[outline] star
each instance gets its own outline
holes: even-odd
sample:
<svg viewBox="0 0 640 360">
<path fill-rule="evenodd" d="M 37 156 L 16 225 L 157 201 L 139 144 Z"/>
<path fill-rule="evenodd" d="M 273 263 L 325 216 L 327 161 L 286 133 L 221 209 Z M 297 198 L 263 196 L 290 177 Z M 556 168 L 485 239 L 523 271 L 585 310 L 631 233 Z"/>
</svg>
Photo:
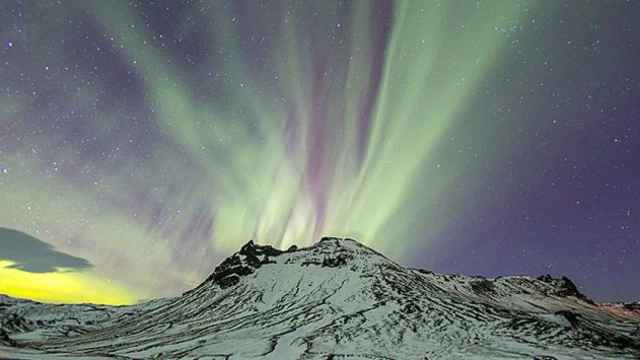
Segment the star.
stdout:
<svg viewBox="0 0 640 360">
<path fill-rule="evenodd" d="M 323 235 L 353 234 L 401 262 L 440 271 L 493 275 L 525 272 L 534 275 L 547 265 L 579 279 L 587 267 L 594 273 L 584 285 L 596 299 L 618 300 L 638 298 L 637 267 L 630 266 L 640 247 L 637 209 L 640 142 L 637 102 L 640 74 L 629 47 L 637 37 L 636 16 L 623 5 L 583 4 L 591 25 L 583 27 L 582 18 L 552 1 L 524 7 L 513 2 L 495 3 L 363 1 L 346 6 L 293 6 L 286 0 L 236 6 L 233 0 L 223 0 L 202 5 L 82 1 L 70 8 L 3 4 L 0 21 L 5 27 L 0 68 L 0 203 L 10 198 L 12 206 L 0 207 L 0 225 L 28 231 L 37 225 L 54 229 L 48 238 L 54 247 L 70 237 L 78 251 L 91 251 L 101 273 L 153 295 L 173 295 L 182 290 L 192 274 L 207 275 L 199 265 L 234 252 L 249 238 L 279 246 L 309 245 Z M 604 245 L 624 255 L 624 267 L 611 255 L 594 256 Z M 610 273 L 597 271 L 604 266 L 617 273 L 616 286 L 608 286 Z M 172 278 L 172 284 L 153 285 L 148 278 Z M 180 24 L 165 21 L 173 13 L 179 14 Z M 619 26 L 602 26 L 615 17 Z M 475 256 L 466 250 L 478 246 Z"/>
</svg>

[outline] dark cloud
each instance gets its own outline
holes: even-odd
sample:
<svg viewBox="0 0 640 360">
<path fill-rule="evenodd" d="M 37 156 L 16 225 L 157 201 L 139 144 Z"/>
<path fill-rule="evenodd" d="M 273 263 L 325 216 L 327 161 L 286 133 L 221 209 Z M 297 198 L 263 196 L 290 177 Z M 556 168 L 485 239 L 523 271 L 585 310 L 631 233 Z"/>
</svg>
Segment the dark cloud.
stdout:
<svg viewBox="0 0 640 360">
<path fill-rule="evenodd" d="M 9 267 L 25 271 L 35 273 L 40 273 L 55 272 L 62 268 L 67 268 L 75 270 L 90 268 L 93 266 L 89 261 L 57 251 L 50 245 L 36 238 L 22 232 L 10 229 L 0 227 L 0 260 L 8 260 L 16 263 Z"/>
</svg>

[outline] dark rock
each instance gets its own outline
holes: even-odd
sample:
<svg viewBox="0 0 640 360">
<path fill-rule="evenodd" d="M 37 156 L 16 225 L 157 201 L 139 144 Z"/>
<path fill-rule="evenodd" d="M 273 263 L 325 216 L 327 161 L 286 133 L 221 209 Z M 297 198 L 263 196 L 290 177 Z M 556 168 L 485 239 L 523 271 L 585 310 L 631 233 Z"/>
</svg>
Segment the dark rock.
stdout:
<svg viewBox="0 0 640 360">
<path fill-rule="evenodd" d="M 415 268 L 417 269 L 412 269 L 423 274 L 428 274 L 426 275 L 433 274 L 433 271 L 422 269 L 421 269 Z"/>
<path fill-rule="evenodd" d="M 591 304 L 595 304 L 592 300 L 585 295 L 580 292 L 575 284 L 572 280 L 565 276 L 563 276 L 559 279 L 553 278 L 551 275 L 547 274 L 546 275 L 537 277 L 536 279 L 543 282 L 554 286 L 557 289 L 552 293 L 550 295 L 560 296 L 564 297 L 571 296 L 575 297 Z"/>
<path fill-rule="evenodd" d="M 304 267 L 304 266 L 315 265 L 321 265 L 324 263 L 314 260 L 306 260 L 302 262 L 301 263 L 300 265 Z"/>
<path fill-rule="evenodd" d="M 338 254 L 337 256 L 333 257 L 326 257 L 324 258 L 322 263 L 322 267 L 337 267 L 342 266 L 347 264 L 347 260 L 352 258 L 352 256 L 344 254 Z"/>
<path fill-rule="evenodd" d="M 278 256 L 285 252 L 268 245 L 258 245 L 252 240 L 242 246 L 240 250 L 222 262 L 206 280 L 193 290 L 184 293 L 187 294 L 201 288 L 204 284 L 212 282 L 222 287 L 227 287 L 232 286 L 238 283 L 241 277 L 254 273 L 256 269 L 260 268 L 263 264 L 277 263 L 270 258 Z M 226 279 L 231 275 L 232 279 Z"/>
<path fill-rule="evenodd" d="M 536 279 L 546 283 L 552 283 L 555 279 L 549 274 L 545 274 L 547 275 L 538 276 Z"/>
<path fill-rule="evenodd" d="M 223 289 L 233 286 L 239 283 L 241 277 L 235 274 L 231 275 L 227 276 L 218 280 L 217 281 L 216 283 Z"/>
<path fill-rule="evenodd" d="M 493 282 L 489 280 L 485 279 L 479 279 L 481 280 L 477 280 L 470 282 L 470 285 L 473 291 L 480 294 L 493 293 L 495 293 L 495 286 Z"/>
<path fill-rule="evenodd" d="M 574 283 L 566 278 L 516 276 L 496 280 L 479 277 L 433 274 L 425 270 L 407 269 L 364 246 L 335 237 L 299 250 L 293 246 L 286 251 L 298 251 L 289 255 L 269 246 L 261 246 L 250 241 L 220 264 L 203 284 L 182 297 L 158 300 L 122 309 L 104 306 L 35 304 L 0 297 L 0 303 L 10 304 L 7 311 L 0 307 L 0 348 L 13 347 L 15 342 L 26 348 L 45 351 L 53 357 L 76 356 L 119 356 L 144 349 L 146 358 L 173 358 L 203 355 L 206 349 L 210 356 L 229 358 L 248 349 L 246 357 L 272 357 L 286 352 L 288 346 L 307 345 L 302 357 L 392 359 L 437 357 L 462 358 L 472 349 L 488 355 L 501 353 L 500 359 L 515 356 L 536 360 L 558 360 L 545 353 L 568 353 L 575 348 L 583 357 L 611 353 L 611 358 L 633 358 L 640 350 L 640 323 L 635 313 L 622 308 L 637 309 L 637 304 L 594 307 L 573 298 L 580 295 Z M 23 334 L 21 318 L 32 319 L 24 323 L 34 334 Z M 99 318 L 95 326 L 86 325 Z M 92 313 L 104 310 L 105 316 Z M 21 313 L 19 318 L 10 312 Z"/>
<path fill-rule="evenodd" d="M 265 256 L 261 261 L 261 265 L 268 264 L 273 264 L 278 262 L 272 260 L 267 256 Z"/>
<path fill-rule="evenodd" d="M 572 328 L 576 329 L 578 326 L 578 320 L 580 315 L 568 310 L 561 310 L 556 312 L 555 313 L 555 314 L 563 317 L 570 323 Z"/>
<path fill-rule="evenodd" d="M 634 303 L 628 303 L 623 305 L 623 307 L 627 310 L 640 312 L 640 302 L 636 302 Z"/>
<path fill-rule="evenodd" d="M 8 334 L 4 329 L 0 328 L 0 344 L 1 344 L 13 347 L 18 347 L 18 345 L 16 341 L 10 338 Z"/>
<path fill-rule="evenodd" d="M 325 236 L 327 237 L 322 237 L 320 241 L 320 242 L 335 241 L 339 241 L 343 239 L 341 238 L 330 236 Z"/>
<path fill-rule="evenodd" d="M 558 294 L 562 296 L 574 296 L 579 298 L 584 297 L 584 295 L 580 293 L 576 286 L 574 282 L 567 277 L 562 275 L 561 280 L 561 290 Z"/>
<path fill-rule="evenodd" d="M 240 249 L 239 254 L 248 256 L 252 256 L 256 257 L 260 255 L 277 256 L 283 253 L 283 251 L 276 249 L 269 245 L 257 245 L 251 240 Z"/>
</svg>

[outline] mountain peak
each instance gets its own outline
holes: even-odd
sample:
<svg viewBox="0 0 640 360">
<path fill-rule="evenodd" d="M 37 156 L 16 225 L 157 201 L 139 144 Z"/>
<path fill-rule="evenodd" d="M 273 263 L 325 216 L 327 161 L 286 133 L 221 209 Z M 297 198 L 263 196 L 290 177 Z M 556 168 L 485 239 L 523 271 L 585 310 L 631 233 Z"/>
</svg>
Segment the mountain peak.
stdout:
<svg viewBox="0 0 640 360">
<path fill-rule="evenodd" d="M 294 246 L 285 251 L 277 249 L 269 245 L 262 245 L 256 244 L 253 240 L 249 240 L 246 244 L 241 247 L 239 251 L 227 258 L 215 268 L 213 273 L 203 282 L 195 288 L 184 293 L 185 295 L 200 289 L 207 284 L 216 284 L 223 288 L 233 286 L 239 282 L 240 277 L 254 273 L 256 269 L 267 263 L 272 263 L 271 257 L 276 257 L 288 251 L 294 251 L 298 248 Z"/>
<path fill-rule="evenodd" d="M 357 240 L 349 237 L 323 236 L 319 241 L 308 247 L 304 248 L 299 248 L 295 245 L 292 245 L 285 250 L 278 249 L 270 245 L 263 245 L 257 244 L 254 240 L 250 240 L 241 247 L 237 254 L 246 255 L 250 254 L 254 255 L 265 254 L 271 256 L 277 256 L 283 253 L 292 252 L 299 250 L 307 250 L 317 248 L 337 248 L 365 250 L 375 252 L 375 251 Z"/>
<path fill-rule="evenodd" d="M 238 284 L 243 277 L 254 273 L 265 264 L 276 264 L 283 255 L 291 255 L 281 262 L 288 264 L 298 264 L 303 267 L 313 265 L 317 265 L 321 267 L 338 267 L 350 264 L 355 268 L 365 266 L 371 266 L 383 262 L 387 262 L 393 266 L 399 266 L 379 253 L 356 240 L 351 238 L 330 236 L 325 236 L 309 247 L 299 248 L 295 245 L 290 246 L 287 250 L 281 250 L 269 245 L 258 245 L 254 240 L 250 240 L 246 243 L 236 252 L 218 265 L 207 279 L 195 288 L 184 293 L 185 295 L 214 284 L 223 289 Z"/>
<path fill-rule="evenodd" d="M 249 241 L 219 265 L 202 284 L 181 296 L 124 307 L 99 307 L 83 305 L 50 305 L 0 298 L 0 358 L 6 349 L 12 353 L 25 348 L 25 359 L 46 358 L 48 353 L 60 354 L 61 349 L 75 356 L 98 353 L 139 358 L 220 357 L 267 359 L 322 358 L 417 359 L 541 359 L 597 358 L 605 360 L 638 359 L 640 355 L 640 304 L 596 304 L 586 301 L 569 278 L 512 276 L 488 278 L 440 274 L 403 267 L 354 239 L 328 236 L 307 247 L 283 250 Z M 30 357 L 34 350 L 44 352 L 43 357 Z"/>
</svg>

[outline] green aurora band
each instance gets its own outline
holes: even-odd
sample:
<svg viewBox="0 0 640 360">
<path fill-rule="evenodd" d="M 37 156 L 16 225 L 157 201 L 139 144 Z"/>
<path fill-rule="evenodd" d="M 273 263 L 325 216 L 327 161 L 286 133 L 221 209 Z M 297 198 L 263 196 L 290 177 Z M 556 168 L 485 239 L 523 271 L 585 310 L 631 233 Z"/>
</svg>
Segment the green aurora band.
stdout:
<svg viewBox="0 0 640 360">
<path fill-rule="evenodd" d="M 122 2 L 93 1 L 74 6 L 75 14 L 94 17 L 122 59 L 143 82 L 145 101 L 163 139 L 150 144 L 144 162 L 103 158 L 104 170 L 94 169 L 100 180 L 94 188 L 80 187 L 61 176 L 34 176 L 42 165 L 24 155 L 30 147 L 9 150 L 7 163 L 17 181 L 3 180 L 12 206 L 0 208 L 0 218 L 9 220 L 7 226 L 29 231 L 65 251 L 92 260 L 96 273 L 138 290 L 139 297 L 174 294 L 200 281 L 218 260 L 251 239 L 284 248 L 293 244 L 308 245 L 323 235 L 350 236 L 367 243 L 401 261 L 416 246 L 435 249 L 439 235 L 463 205 L 461 199 L 449 200 L 453 179 L 464 171 L 464 163 L 447 163 L 439 148 L 451 138 L 453 129 L 460 124 L 466 103 L 481 89 L 483 77 L 499 57 L 511 29 L 533 10 L 531 2 L 507 1 L 396 1 L 384 34 L 375 11 L 383 2 L 353 1 L 346 20 L 338 4 L 329 1 L 293 2 L 282 6 L 282 13 L 263 11 L 257 6 L 242 17 L 235 17 L 228 2 L 206 2 L 173 20 L 188 33 L 188 18 L 206 28 L 205 47 L 225 50 L 190 69 L 172 60 L 173 56 L 148 30 L 144 20 Z M 134 212 L 98 204 L 131 202 L 132 179 L 124 174 L 134 174 L 133 186 L 148 184 L 150 200 L 164 204 L 162 224 L 151 226 L 152 209 L 137 203 Z M 109 137 L 124 119 L 120 111 L 96 113 L 93 125 L 96 137 Z M 267 28 L 271 34 L 264 51 L 253 51 L 240 35 L 243 27 Z M 101 83 L 82 85 L 70 102 L 80 109 L 88 106 L 101 90 Z M 180 234 L 189 232 L 196 218 L 198 226 L 211 222 L 207 240 L 182 247 Z M 4 103 L 6 124 L 19 121 L 19 115 L 28 103 Z M 54 155 L 62 162 L 80 158 L 71 147 Z M 209 88 L 202 73 L 224 78 L 224 86 Z M 321 25 L 311 28 L 298 20 L 309 16 Z M 58 140 L 37 135 L 39 144 L 57 144 Z M 161 178 L 174 187 L 154 186 L 154 179 Z M 259 56 L 263 68 L 256 69 L 254 56 Z M 336 48 L 334 36 L 343 39 Z M 188 252 L 177 259 L 176 252 Z M 126 144 L 126 137 L 115 141 Z"/>
</svg>

